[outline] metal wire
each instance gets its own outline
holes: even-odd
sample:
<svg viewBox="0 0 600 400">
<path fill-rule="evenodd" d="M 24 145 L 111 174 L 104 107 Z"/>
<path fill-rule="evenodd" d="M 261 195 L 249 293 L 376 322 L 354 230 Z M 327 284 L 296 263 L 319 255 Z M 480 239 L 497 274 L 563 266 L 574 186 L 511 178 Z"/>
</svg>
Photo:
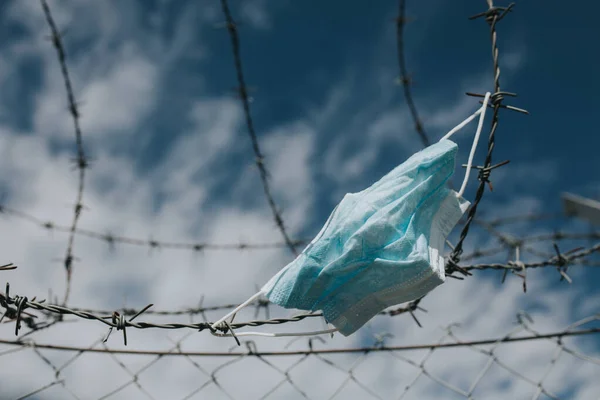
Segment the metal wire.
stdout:
<svg viewBox="0 0 600 400">
<path fill-rule="evenodd" d="M 249 242 L 231 243 L 220 243 L 198 242 L 193 243 L 185 242 L 159 241 L 161 240 L 135 238 L 104 233 L 92 230 L 77 228 L 73 231 L 71 227 L 63 226 L 48 220 L 45 221 L 33 215 L 11 207 L 0 205 L 0 213 L 21 219 L 30 222 L 43 229 L 53 232 L 66 233 L 78 235 L 105 242 L 110 246 L 118 244 L 146 247 L 153 249 L 157 248 L 175 250 L 181 250 L 199 252 L 214 250 L 232 250 L 236 251 L 243 250 L 267 250 L 288 247 L 287 243 L 283 242 L 248 243 Z M 294 246 L 304 246 L 312 239 L 304 238 L 291 240 Z"/>
<path fill-rule="evenodd" d="M 78 187 L 75 206 L 74 207 L 74 214 L 71 226 L 64 263 L 66 271 L 66 285 L 63 304 L 66 305 L 70 294 L 73 263 L 74 258 L 73 251 L 75 233 L 83 206 L 83 195 L 84 187 L 85 169 L 89 167 L 89 162 L 84 153 L 81 129 L 79 120 L 80 114 L 74 97 L 73 90 L 66 63 L 66 55 L 62 41 L 61 35 L 55 24 L 49 7 L 46 0 L 40 0 L 45 16 L 47 22 L 51 30 L 52 42 L 57 52 L 58 57 L 64 81 L 70 113 L 72 117 L 75 131 L 77 153 L 77 157 L 74 161 L 75 165 L 79 172 Z"/>
<path fill-rule="evenodd" d="M 0 204 L 0 213 L 9 216 L 30 222 L 40 228 L 53 232 L 74 234 L 105 242 L 110 246 L 114 246 L 118 244 L 146 247 L 152 250 L 156 248 L 174 250 L 181 250 L 199 252 L 214 250 L 227 251 L 254 250 L 267 250 L 287 247 L 286 242 L 276 242 L 254 243 L 245 242 L 233 243 L 187 242 L 179 242 L 137 238 L 116 235 L 88 229 L 76 228 L 73 232 L 71 227 L 60 225 L 50 220 L 46 220 L 12 207 Z M 533 213 L 508 216 L 487 221 L 479 218 L 473 221 L 481 226 L 493 228 L 509 224 L 537 221 L 565 217 L 564 214 L 539 214 Z M 600 239 L 600 233 L 564 233 L 565 236 L 575 239 L 577 235 L 592 237 L 596 235 Z M 295 246 L 303 246 L 309 243 L 313 238 L 292 239 Z M 561 233 L 556 233 L 554 240 L 560 240 Z M 465 221 L 461 221 L 456 225 L 463 225 Z"/>
<path fill-rule="evenodd" d="M 272 212 L 275 222 L 281 233 L 287 246 L 294 255 L 297 256 L 296 246 L 287 233 L 282 216 L 274 200 L 268 180 L 268 174 L 265 165 L 265 161 L 259 146 L 258 139 L 255 131 L 252 117 L 250 111 L 250 104 L 248 96 L 248 92 L 243 73 L 240 51 L 240 45 L 237 28 L 228 5 L 227 0 L 221 0 L 222 11 L 226 20 L 226 25 L 230 35 L 235 66 L 238 84 L 238 93 L 242 102 L 248 131 L 252 144 L 255 157 L 255 162 L 258 168 L 263 186 L 264 192 Z"/>
<path fill-rule="evenodd" d="M 125 315 L 115 311 L 112 315 L 101 315 L 86 311 L 73 309 L 58 305 L 46 304 L 42 301 L 30 301 L 24 296 L 10 296 L 10 287 L 7 283 L 6 293 L 0 293 L 0 306 L 6 309 L 5 314 L 16 320 L 15 335 L 20 330 L 20 322 L 24 321 L 31 329 L 36 329 L 36 324 L 32 316 L 26 317 L 22 316 L 23 311 L 28 308 L 61 315 L 73 315 L 83 319 L 100 321 L 111 328 L 123 331 L 125 343 L 126 343 L 126 328 L 131 327 L 139 329 L 157 328 L 162 329 L 179 329 L 188 328 L 200 331 L 211 330 L 211 323 L 184 324 L 180 323 L 173 323 L 161 324 L 145 322 L 134 322 L 133 320 L 148 310 L 153 305 L 151 304 L 136 312 L 129 320 L 124 319 Z M 585 249 L 576 252 L 560 253 L 544 261 L 524 263 L 519 260 L 508 262 L 504 264 L 498 263 L 465 265 L 461 267 L 466 271 L 475 270 L 493 269 L 517 272 L 532 268 L 557 267 L 561 275 L 565 274 L 564 270 L 575 261 L 600 251 L 600 243 Z M 306 318 L 323 316 L 319 311 L 314 313 L 305 313 L 289 318 L 278 318 L 231 323 L 229 327 L 223 327 L 219 329 L 223 332 L 249 326 L 276 325 L 301 321 Z M 392 316 L 409 312 L 416 322 L 420 325 L 413 312 L 419 308 L 420 299 L 397 309 L 381 313 Z M 199 311 L 206 311 L 202 307 Z"/>
<path fill-rule="evenodd" d="M 45 349 L 93 353 L 104 353 L 138 355 L 173 356 L 206 357 L 268 356 L 293 356 L 319 354 L 329 354 L 362 353 L 419 350 L 461 347 L 528 341 L 574 336 L 591 335 L 600 333 L 600 328 L 590 328 L 588 329 L 561 331 L 544 334 L 536 333 L 529 336 L 507 337 L 477 340 L 470 341 L 445 343 L 396 346 L 379 346 L 335 349 L 313 349 L 289 351 L 241 352 L 183 352 L 143 350 L 110 349 L 105 347 L 101 349 L 95 348 L 34 343 L 30 341 L 18 341 L 0 340 L 1 344 L 30 347 L 34 346 L 40 349 Z"/>
<path fill-rule="evenodd" d="M 332 386 L 331 399 L 354 384 L 372 398 L 388 398 L 378 392 L 378 387 L 363 377 L 359 368 L 366 361 L 376 360 L 382 366 L 387 356 L 399 363 L 407 377 L 411 370 L 418 373 L 403 389 L 399 381 L 394 391 L 401 398 L 416 391 L 418 380 L 427 379 L 434 385 L 451 391 L 457 395 L 465 398 L 484 397 L 486 393 L 473 394 L 492 373 L 493 366 L 509 374 L 515 381 L 525 384 L 534 391 L 532 398 L 537 399 L 541 394 L 554 399 L 560 398 L 547 386 L 549 374 L 561 363 L 561 354 L 568 354 L 579 360 L 579 369 L 586 363 L 600 368 L 600 359 L 590 354 L 585 354 L 572 344 L 566 346 L 564 339 L 568 337 L 595 337 L 600 331 L 599 327 L 585 328 L 583 326 L 599 322 L 600 315 L 591 316 L 580 320 L 559 331 L 542 333 L 534 329 L 527 314 L 520 312 L 517 316 L 518 325 L 505 335 L 483 340 L 461 340 L 454 331 L 455 324 L 449 325 L 439 341 L 423 344 L 395 346 L 386 346 L 386 335 L 376 336 L 372 346 L 358 348 L 314 349 L 312 338 L 307 341 L 308 347 L 302 350 L 284 351 L 259 351 L 254 342 L 246 342 L 247 352 L 181 351 L 181 344 L 192 336 L 192 331 L 176 342 L 173 347 L 165 351 L 111 349 L 104 345 L 98 349 L 99 340 L 87 347 L 65 346 L 37 343 L 32 340 L 18 342 L 0 341 L 3 345 L 16 346 L 21 350 L 29 349 L 55 373 L 55 380 L 44 384 L 21 398 L 40 393 L 49 388 L 59 385 L 73 398 L 79 398 L 75 389 L 66 386 L 67 376 L 60 377 L 65 370 L 89 354 L 103 355 L 112 359 L 117 366 L 132 378 L 122 383 L 113 382 L 114 388 L 97 398 L 106 399 L 133 385 L 147 398 L 153 398 L 151 391 L 142 384 L 140 378 L 153 366 L 171 357 L 186 359 L 207 380 L 185 395 L 185 400 L 203 392 L 210 386 L 215 386 L 226 398 L 238 398 L 227 390 L 217 375 L 244 359 L 255 360 L 281 376 L 281 380 L 273 385 L 268 382 L 261 398 L 268 398 L 286 384 L 302 397 L 314 398 L 292 375 L 298 367 L 312 358 L 320 361 L 322 366 L 347 377 L 336 386 Z M 486 361 L 482 368 L 475 370 L 476 375 L 467 388 L 457 382 L 457 375 L 441 375 L 432 368 L 432 355 L 450 349 L 463 349 L 481 355 Z M 501 350 L 518 343 L 545 342 L 554 343 L 555 349 L 542 375 L 535 378 L 528 372 L 497 357 Z M 127 356 L 133 355 L 151 357 L 149 362 L 134 370 L 123 363 L 116 355 Z M 41 354 L 40 349 L 49 351 L 70 352 L 76 353 L 59 366 L 52 359 L 51 353 Z M 206 359 L 215 357 L 228 359 L 210 371 L 194 358 Z M 284 370 L 268 359 L 271 357 L 281 358 L 300 357 Z M 342 354 L 359 356 L 351 362 L 337 362 L 325 357 Z M 406 352 L 428 350 L 420 362 L 403 355 Z M 11 354 L 5 351 L 0 356 Z M 562 375 L 563 380 L 570 377 Z"/>
<path fill-rule="evenodd" d="M 427 135 L 413 99 L 411 89 L 412 81 L 408 74 L 405 60 L 404 41 L 404 31 L 407 20 L 405 12 L 406 0 L 399 0 L 399 13 L 396 20 L 397 30 L 397 47 L 398 61 L 400 72 L 400 82 L 403 88 L 404 96 L 414 122 L 414 126 L 424 147 L 428 147 L 430 145 L 430 141 Z"/>
<path fill-rule="evenodd" d="M 494 73 L 494 92 L 491 97 L 491 102 L 493 107 L 493 111 L 490 132 L 488 142 L 488 147 L 483 169 L 481 171 L 486 173 L 480 173 L 480 180 L 474 200 L 469 209 L 466 222 L 461 232 L 460 237 L 450 257 L 446 266 L 446 273 L 451 276 L 453 272 L 458 271 L 466 275 L 469 273 L 457 266 L 463 251 L 463 244 L 469 232 L 470 227 L 475 217 L 479 204 L 482 200 L 485 189 L 485 185 L 489 180 L 489 172 L 492 165 L 492 156 L 495 145 L 495 135 L 499 121 L 499 111 L 506 92 L 501 92 L 500 81 L 499 52 L 497 44 L 497 36 L 496 25 L 513 7 L 514 3 L 505 8 L 501 7 L 495 7 L 492 0 L 487 0 L 488 6 L 488 10 L 471 18 L 472 19 L 485 16 L 486 20 L 490 27 Z"/>
</svg>

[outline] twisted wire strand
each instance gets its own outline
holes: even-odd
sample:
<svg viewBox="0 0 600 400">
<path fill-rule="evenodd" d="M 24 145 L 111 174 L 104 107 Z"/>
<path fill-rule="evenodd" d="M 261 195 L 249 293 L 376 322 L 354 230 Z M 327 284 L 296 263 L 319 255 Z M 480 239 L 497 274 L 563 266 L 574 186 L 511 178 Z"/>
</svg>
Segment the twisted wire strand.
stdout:
<svg viewBox="0 0 600 400">
<path fill-rule="evenodd" d="M 159 356 L 219 357 L 260 356 L 296 356 L 316 354 L 368 353 L 373 352 L 396 352 L 418 350 L 452 348 L 515 342 L 533 341 L 545 339 L 560 338 L 574 336 L 591 335 L 600 333 L 600 328 L 583 329 L 552 332 L 545 334 L 533 334 L 528 336 L 506 337 L 468 341 L 437 343 L 397 346 L 380 346 L 349 348 L 329 349 L 315 349 L 284 351 L 271 351 L 259 352 L 255 351 L 241 352 L 185 352 L 114 349 L 68 346 L 34 343 L 27 341 L 12 341 L 0 339 L 0 344 L 28 347 L 34 346 L 40 349 L 45 349 L 80 352 Z"/>
<path fill-rule="evenodd" d="M 62 42 L 61 35 L 55 23 L 46 0 L 40 0 L 46 20 L 51 30 L 52 41 L 57 53 L 66 91 L 69 108 L 73 121 L 76 141 L 77 157 L 74 161 L 79 173 L 77 194 L 72 223 L 69 232 L 70 232 L 64 261 L 64 265 L 66 269 L 66 286 L 63 300 L 63 304 L 67 304 L 71 289 L 71 285 L 73 262 L 74 257 L 73 250 L 76 230 L 83 206 L 83 197 L 85 173 L 85 169 L 89 167 L 89 163 L 84 153 L 82 135 L 80 124 L 80 114 L 74 97 L 72 84 L 69 75 L 66 62 L 66 53 Z"/>
<path fill-rule="evenodd" d="M 561 256 L 563 255 L 556 256 L 544 261 L 526 263 L 510 261 L 506 264 L 497 263 L 487 264 L 477 264 L 461 266 L 464 269 L 468 271 L 476 269 L 477 270 L 491 269 L 510 270 L 514 270 L 538 268 L 552 266 L 563 266 L 563 265 L 587 256 L 593 253 L 600 251 L 600 242 L 594 246 L 582 251 L 577 252 L 569 256 Z"/>
<path fill-rule="evenodd" d="M 286 242 L 276 242 L 254 243 L 242 242 L 238 243 L 182 242 L 164 241 L 149 239 L 145 239 L 122 236 L 87 229 L 77 228 L 73 231 L 71 227 L 59 225 L 51 221 L 45 221 L 35 216 L 13 208 L 1 205 L 0 212 L 35 224 L 41 228 L 62 233 L 69 233 L 73 232 L 74 234 L 105 242 L 112 246 L 116 244 L 120 244 L 177 250 L 195 251 L 199 252 L 207 250 L 267 250 L 287 247 Z M 295 246 L 301 246 L 309 243 L 311 239 L 305 238 L 291 240 Z"/>
<path fill-rule="evenodd" d="M 230 35 L 234 61 L 237 76 L 238 86 L 238 92 L 242 102 L 248 133 L 251 139 L 254 154 L 256 158 L 255 162 L 258 168 L 264 192 L 273 215 L 276 224 L 287 246 L 295 257 L 298 255 L 295 244 L 290 238 L 285 228 L 283 219 L 273 197 L 268 180 L 268 175 L 263 156 L 259 144 L 250 110 L 250 104 L 248 96 L 248 92 L 243 73 L 242 62 L 240 52 L 240 43 L 236 24 L 233 19 L 227 0 L 221 0 L 222 10 L 226 20 L 226 25 Z"/>
<path fill-rule="evenodd" d="M 400 74 L 400 82 L 403 88 L 404 97 L 408 106 L 414 123 L 414 127 L 424 147 L 428 147 L 430 145 L 430 141 L 428 137 L 423 124 L 420 118 L 414 101 L 412 96 L 411 87 L 412 82 L 408 74 L 406 64 L 404 46 L 404 29 L 407 22 L 405 11 L 406 0 L 399 0 L 399 13 L 396 19 L 397 33 L 397 51 Z"/>
</svg>

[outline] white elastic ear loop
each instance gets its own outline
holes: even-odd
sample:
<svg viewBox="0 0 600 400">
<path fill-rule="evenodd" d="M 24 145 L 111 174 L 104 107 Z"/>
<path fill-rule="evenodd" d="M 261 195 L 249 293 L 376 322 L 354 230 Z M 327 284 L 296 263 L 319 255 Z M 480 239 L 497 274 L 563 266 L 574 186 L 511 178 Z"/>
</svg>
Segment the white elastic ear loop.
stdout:
<svg viewBox="0 0 600 400">
<path fill-rule="evenodd" d="M 478 125 L 474 140 L 472 145 L 467 164 L 465 176 L 461 187 L 458 193 L 459 198 L 464 194 L 470 173 L 475 152 L 479 139 L 483 126 L 486 111 L 490 96 L 490 92 L 487 92 L 484 98 L 483 104 L 480 110 L 480 116 Z"/>
<path fill-rule="evenodd" d="M 288 333 L 278 333 L 256 332 L 243 332 L 235 333 L 235 336 L 252 336 L 275 337 L 304 336 L 312 336 L 322 334 L 330 334 L 338 331 L 337 327 L 324 330 L 308 332 Z M 257 299 L 263 292 L 258 292 L 226 315 L 211 325 L 211 328 L 215 329 L 215 328 Z M 213 335 L 221 337 L 233 337 L 233 334 L 221 334 L 213 332 Z"/>
<path fill-rule="evenodd" d="M 241 310 L 247 306 L 259 297 L 262 293 L 263 292 L 258 292 L 252 296 L 233 310 L 217 321 L 210 326 L 214 329 L 228 319 Z"/>
<path fill-rule="evenodd" d="M 450 131 L 443 137 L 439 141 L 444 140 L 449 138 L 457 132 L 464 127 L 479 115 L 482 111 L 481 107 L 473 114 L 466 119 Z"/>
<path fill-rule="evenodd" d="M 235 336 L 239 337 L 242 336 L 250 336 L 273 337 L 291 337 L 314 336 L 324 334 L 331 334 L 339 331 L 337 328 L 332 328 L 330 329 L 317 331 L 307 332 L 303 332 L 289 333 L 285 332 L 279 333 L 257 332 L 236 332 Z M 213 335 L 221 337 L 233 337 L 233 334 L 227 333 L 225 334 L 213 333 Z"/>
</svg>

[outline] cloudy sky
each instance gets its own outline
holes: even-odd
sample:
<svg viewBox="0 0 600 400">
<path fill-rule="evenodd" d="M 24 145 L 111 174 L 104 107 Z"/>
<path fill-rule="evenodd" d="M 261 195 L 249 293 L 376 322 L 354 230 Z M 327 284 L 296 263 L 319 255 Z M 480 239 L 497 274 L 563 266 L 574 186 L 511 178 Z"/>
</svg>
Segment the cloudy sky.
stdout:
<svg viewBox="0 0 600 400">
<path fill-rule="evenodd" d="M 68 66 L 81 114 L 84 149 L 93 162 L 86 175 L 80 228 L 147 240 L 193 243 L 269 243 L 282 241 L 264 196 L 240 104 L 231 47 L 219 1 L 120 1 L 48 0 L 57 25 L 63 32 Z M 398 84 L 395 20 L 397 2 L 346 2 L 231 0 L 230 8 L 239 25 L 243 66 L 252 97 L 251 109 L 274 195 L 292 238 L 312 238 L 345 193 L 362 190 L 422 147 Z M 479 215 L 486 218 L 561 211 L 560 193 L 565 191 L 600 199 L 597 152 L 600 138 L 594 131 L 600 85 L 595 70 L 598 5 L 580 0 L 568 4 L 521 2 L 498 24 L 502 89 L 519 94 L 505 103 L 529 110 L 531 116 L 502 111 L 493 161 L 511 160 L 491 176 L 495 192 L 486 191 Z M 39 1 L 15 0 L 0 4 L 0 199 L 6 207 L 64 226 L 70 224 L 77 186 L 75 137 L 57 57 Z M 240 303 L 293 258 L 286 249 L 194 252 L 118 244 L 112 249 L 103 241 L 76 235 L 71 306 L 105 310 L 154 304 L 156 310 L 178 310 L 188 307 Z M 418 313 L 423 329 L 408 316 L 377 317 L 351 337 L 335 335 L 317 348 L 344 348 L 373 345 L 375 333 L 392 332 L 385 344 L 396 345 L 437 342 L 452 321 L 463 324 L 454 331 L 461 340 L 499 337 L 512 331 L 519 310 L 532 314 L 536 329 L 547 333 L 598 312 L 600 270 L 575 266 L 569 272 L 573 285 L 560 281 L 555 269 L 528 271 L 528 293 L 522 294 L 522 280 L 512 275 L 500 286 L 501 273 L 485 270 L 463 281 L 448 280 L 421 303 L 429 313 Z M 408 2 L 405 50 L 416 102 L 429 138 L 436 140 L 478 108 L 477 100 L 464 93 L 493 91 L 489 29 L 483 19 L 469 21 L 467 17 L 486 10 L 486 1 L 472 2 Z M 64 257 L 68 235 L 38 228 L 32 222 L 9 214 L 0 216 L 0 264 L 14 262 L 19 269 L 1 273 L 15 295 L 46 297 L 50 290 L 61 298 L 65 288 Z M 85 354 L 61 373 L 68 387 L 56 385 L 32 398 L 63 399 L 71 391 L 81 398 L 99 398 L 132 379 L 108 354 Z M 174 358 L 160 360 L 140 375 L 140 384 L 156 398 L 182 398 L 204 383 L 226 358 Z M 53 371 L 33 350 L 0 356 L 0 395 L 15 398 L 55 380 Z M 313 356 L 292 371 L 291 376 L 309 398 L 329 398 L 342 385 L 338 398 L 370 398 L 357 382 L 344 383 L 347 375 Z M 599 392 L 599 366 L 562 353 L 542 385 L 558 396 L 586 399 Z M 383 398 L 397 398 L 420 371 L 390 354 L 369 356 L 356 372 L 357 379 Z M 246 358 L 217 372 L 221 384 L 233 398 L 261 398 L 284 376 L 256 358 Z M 488 359 L 471 348 L 437 351 L 426 364 L 433 375 L 467 391 Z M 498 357 L 537 384 L 544 376 L 557 345 L 551 341 L 501 346 Z M 104 324 L 82 321 L 65 323 L 30 336 L 38 342 L 87 347 L 107 333 Z M 495 366 L 484 377 L 473 394 L 475 398 L 532 398 L 537 388 Z M 168 350 L 189 331 L 129 330 L 129 349 Z M 502 227 L 518 237 L 554 231 L 586 232 L 591 228 L 583 222 L 561 218 Z M 193 351 L 228 351 L 236 342 L 202 332 L 186 337 L 181 349 Z M 423 375 L 404 398 L 464 398 Z M 497 240 L 475 227 L 466 241 L 465 252 L 498 246 Z M 456 136 L 459 149 L 457 164 L 465 162 L 475 128 L 474 123 Z M 598 358 L 600 341 L 590 336 L 564 341 Z M 283 350 L 290 338 L 255 339 L 258 350 Z M 301 394 L 286 380 L 270 398 L 298 398 Z M 313 320 L 276 328 L 280 331 L 322 329 L 322 322 Z M 151 362 L 149 357 L 119 356 L 119 360 L 134 371 Z M 191 398 L 227 398 L 214 382 Z M 39 350 L 55 365 L 63 364 L 73 353 Z M 148 398 L 132 384 L 110 398 Z M 330 356 L 331 361 L 347 370 L 360 355 Z M 188 317 L 143 316 L 139 320 L 163 322 L 188 321 Z M 14 340 L 14 323 L 0 325 L 0 339 Z M 285 370 L 299 358 L 282 357 L 268 361 Z M 560 242 L 561 249 L 591 245 L 590 240 Z M 110 348 L 124 348 L 119 331 L 106 342 Z M 465 197 L 472 200 L 478 181 L 473 173 Z M 426 351 L 395 354 L 420 362 Z M 270 316 L 288 316 L 291 312 L 272 306 Z M 306 349 L 306 339 L 295 341 L 288 349 Z M 483 261 L 508 261 L 506 252 Z M 552 251 L 551 242 L 534 246 L 541 251 Z M 481 164 L 485 151 L 482 143 L 475 158 Z M 461 182 L 464 169 L 456 168 L 455 184 Z M 221 311 L 207 314 L 212 321 L 223 315 Z M 255 318 L 251 308 L 239 320 Z M 524 260 L 539 259 L 524 253 Z"/>
</svg>

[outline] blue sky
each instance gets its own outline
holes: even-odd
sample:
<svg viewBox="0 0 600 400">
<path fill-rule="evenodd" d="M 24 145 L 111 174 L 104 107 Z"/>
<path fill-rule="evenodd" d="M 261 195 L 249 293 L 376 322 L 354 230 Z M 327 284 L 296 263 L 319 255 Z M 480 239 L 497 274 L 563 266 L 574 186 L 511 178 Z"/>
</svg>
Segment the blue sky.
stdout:
<svg viewBox="0 0 600 400">
<path fill-rule="evenodd" d="M 219 1 L 55 1 L 48 1 L 64 37 L 70 72 L 82 115 L 84 148 L 94 161 L 86 179 L 81 228 L 147 239 L 190 242 L 269 242 L 281 240 L 262 192 L 238 97 L 230 39 L 226 29 L 216 27 L 223 21 Z M 396 79 L 398 72 L 395 23 L 397 2 L 240 1 L 230 1 L 239 30 L 244 71 L 253 99 L 251 109 L 276 198 L 292 237 L 312 237 L 344 194 L 365 188 L 422 147 Z M 479 215 L 492 218 L 523 213 L 560 211 L 560 192 L 565 191 L 600 199 L 597 155 L 600 139 L 594 133 L 600 85 L 594 69 L 598 62 L 593 39 L 599 35 L 596 20 L 600 5 L 579 0 L 568 4 L 520 2 L 498 26 L 502 89 L 520 95 L 504 102 L 530 111 L 530 116 L 502 110 L 493 161 L 512 161 L 492 174 L 495 192 L 486 191 Z M 0 7 L 0 128 L 0 187 L 9 206 L 64 225 L 70 222 L 77 180 L 69 161 L 75 154 L 74 137 L 55 51 L 45 36 L 49 31 L 37 1 L 10 1 Z M 285 249 L 268 251 L 185 253 L 119 246 L 111 253 L 102 242 L 76 237 L 73 305 L 98 308 L 139 307 L 153 301 L 160 310 L 190 307 L 204 294 L 206 306 L 242 301 L 291 259 Z M 574 266 L 569 272 L 575 283 L 568 287 L 551 269 L 530 271 L 527 294 L 521 293 L 521 281 L 513 276 L 501 287 L 499 272 L 484 271 L 463 282 L 448 281 L 425 300 L 424 329 L 415 328 L 409 318 L 374 319 L 372 325 L 349 338 L 334 337 L 332 347 L 370 344 L 373 331 L 392 330 L 397 344 L 438 340 L 441 326 L 462 320 L 466 337 L 493 337 L 508 331 L 516 313 L 523 308 L 536 313 L 540 329 L 553 330 L 597 311 L 599 270 Z M 483 19 L 471 21 L 467 17 L 486 10 L 486 2 L 408 1 L 407 15 L 415 19 L 406 26 L 406 63 L 414 81 L 413 94 L 430 140 L 436 140 L 478 108 L 477 100 L 463 93 L 493 91 L 489 28 Z M 64 268 L 52 260 L 63 256 L 67 236 L 39 230 L 24 220 L 2 218 L 0 252 L 21 267 L 7 276 L 17 293 L 63 292 Z M 40 334 L 40 341 L 89 345 L 105 328 L 89 324 L 74 329 Z M 520 236 L 559 228 L 581 232 L 589 227 L 578 221 L 556 220 L 514 225 L 505 229 Z M 535 374 L 545 367 L 532 362 L 546 350 L 533 346 L 506 357 Z M 134 347 L 153 348 L 170 345 L 162 331 L 130 333 Z M 592 378 L 599 371 L 585 367 L 576 377 L 573 391 L 583 398 L 599 388 Z M 475 123 L 455 136 L 460 149 L 457 164 L 466 162 Z M 475 228 L 466 243 L 466 251 L 493 246 L 494 240 Z M 512 383 L 506 388 L 489 387 L 489 396 L 517 396 L 531 390 Z M 194 348 L 227 349 L 232 343 L 204 337 L 195 339 Z M 467 357 L 456 371 L 475 377 L 479 365 Z M 475 160 L 481 164 L 485 153 L 489 116 Z M 466 197 L 471 200 L 477 185 L 476 174 L 472 174 Z M 597 352 L 590 338 L 573 342 Z M 283 347 L 280 342 L 259 342 L 262 349 Z M 589 242 L 561 242 L 564 251 Z M 394 393 L 393 375 L 381 387 Z M 455 182 L 462 180 L 464 169 L 457 167 Z M 83 376 L 92 367 L 82 367 L 74 376 Z M 415 396 L 433 395 L 425 386 Z M 0 330 L 9 339 L 12 328 Z M 457 377 L 440 367 L 444 376 Z M 551 250 L 547 242 L 537 249 Z M 504 253 L 494 260 L 507 261 Z"/>
</svg>

